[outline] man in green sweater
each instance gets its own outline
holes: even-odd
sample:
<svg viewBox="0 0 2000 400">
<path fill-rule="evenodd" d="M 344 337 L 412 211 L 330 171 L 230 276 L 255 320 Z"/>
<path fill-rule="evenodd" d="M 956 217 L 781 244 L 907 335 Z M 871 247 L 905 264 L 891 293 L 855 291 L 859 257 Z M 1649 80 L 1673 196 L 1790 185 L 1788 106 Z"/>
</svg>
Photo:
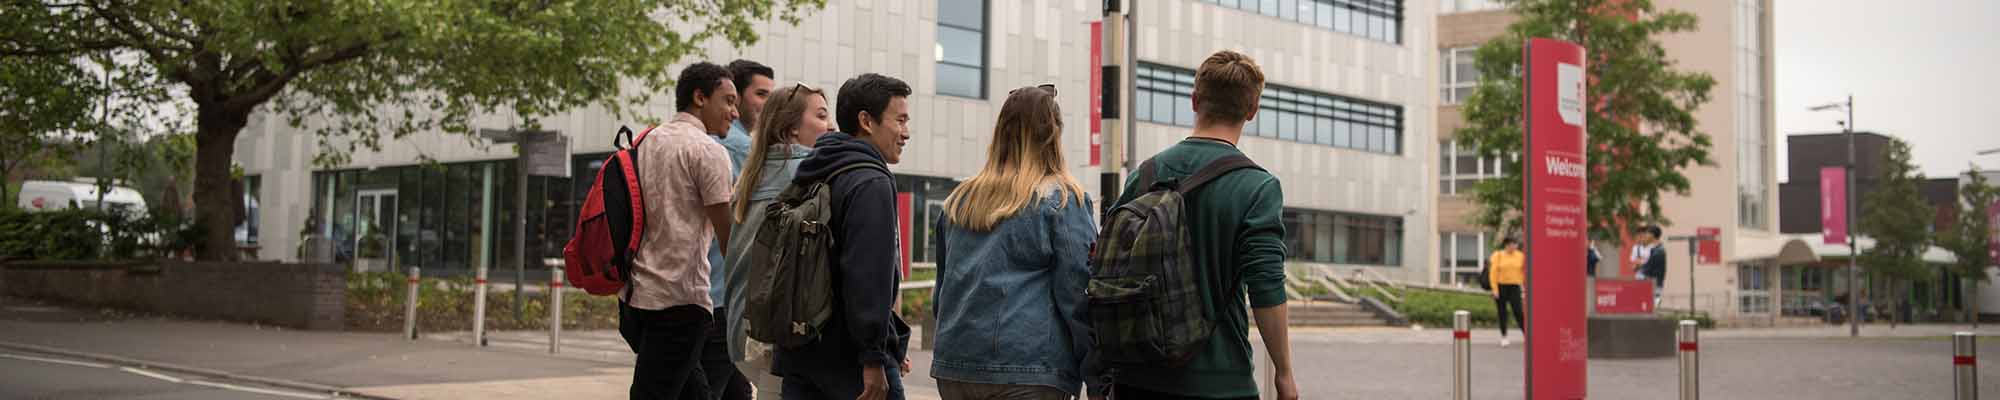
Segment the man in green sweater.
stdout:
<svg viewBox="0 0 2000 400">
<path fill-rule="evenodd" d="M 1123 399 L 1258 399 L 1244 302 L 1247 298 L 1275 370 L 1273 377 L 1279 400 L 1298 399 L 1289 357 L 1284 262 L 1283 196 L 1279 181 L 1266 171 L 1252 168 L 1233 171 L 1188 194 L 1186 221 L 1191 239 L 1191 254 L 1204 272 L 1198 276 L 1202 297 L 1217 324 L 1205 347 L 1187 365 L 1178 367 L 1122 367 L 1115 372 L 1113 395 Z M 1183 179 L 1219 157 L 1243 154 L 1236 148 L 1245 124 L 1255 116 L 1265 77 L 1252 58 L 1226 49 L 1207 58 L 1196 73 L 1193 103 L 1197 116 L 1193 135 L 1154 156 L 1155 180 Z M 1144 194 L 1155 182 L 1128 181 L 1114 208 Z"/>
</svg>

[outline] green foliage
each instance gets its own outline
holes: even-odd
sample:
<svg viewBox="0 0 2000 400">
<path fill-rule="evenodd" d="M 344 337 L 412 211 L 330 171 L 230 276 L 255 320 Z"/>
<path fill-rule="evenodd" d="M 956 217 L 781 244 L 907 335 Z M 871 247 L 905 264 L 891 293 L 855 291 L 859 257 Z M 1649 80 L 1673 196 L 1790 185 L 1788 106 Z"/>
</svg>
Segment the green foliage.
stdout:
<svg viewBox="0 0 2000 400">
<path fill-rule="evenodd" d="M 103 260 L 131 260 L 154 257 L 169 257 L 192 246 L 201 233 L 200 228 L 187 220 L 176 216 L 155 214 L 135 215 L 113 212 L 107 213 L 89 209 L 68 209 L 64 210 L 33 212 L 14 210 L 0 210 L 0 258 L 58 261 Z"/>
<path fill-rule="evenodd" d="M 1965 173 L 1965 183 L 1959 187 L 1960 200 L 1956 219 L 1950 228 L 1939 232 L 1938 243 L 1955 255 L 1956 263 L 1952 266 L 1960 277 L 1977 282 L 1990 280 L 1984 269 L 2000 263 L 1991 257 L 1991 240 L 1995 227 L 1992 220 L 1988 218 L 1992 209 L 2000 199 L 2000 188 L 1991 184 L 1975 165 Z"/>
<path fill-rule="evenodd" d="M 1450 327 L 1453 323 L 1453 316 L 1456 311 L 1463 310 L 1470 312 L 1470 318 L 1473 325 L 1479 327 L 1496 326 L 1498 319 L 1497 308 L 1491 296 L 1479 294 L 1422 289 L 1391 289 L 1387 291 L 1403 298 L 1400 302 L 1392 300 L 1378 292 L 1373 290 L 1360 291 L 1360 296 L 1372 298 L 1392 306 L 1413 323 L 1434 327 Z"/>
<path fill-rule="evenodd" d="M 64 60 L 0 58 L 0 181 L 11 181 L 15 173 L 25 168 L 43 167 L 63 159 L 74 148 L 73 141 L 61 138 L 67 134 L 91 125 L 90 112 L 93 99 L 99 96 L 100 90 L 94 85 L 85 84 L 89 79 L 78 64 Z M 8 186 L 0 196 L 6 203 L 0 207 L 10 209 L 18 206 L 12 199 L 17 194 Z"/>
<path fill-rule="evenodd" d="M 1677 321 L 1684 320 L 1695 320 L 1699 329 L 1713 329 L 1716 325 L 1716 321 L 1706 312 L 1689 313 L 1680 311 L 1674 311 L 1672 312 L 1662 312 L 1659 314 L 1661 319 Z"/>
<path fill-rule="evenodd" d="M 1859 261 L 1866 270 L 1899 280 L 1923 280 L 1931 277 L 1932 269 L 1923 263 L 1922 256 L 1931 243 L 1931 225 L 1936 213 L 1919 192 L 1924 176 L 1911 163 L 1908 143 L 1892 137 L 1885 151 L 1882 175 L 1876 177 L 1878 183 L 1862 204 L 1867 206 L 1860 218 L 1857 231 L 1863 236 L 1874 239 L 1874 246 L 1862 252 Z"/>
<path fill-rule="evenodd" d="M 352 272 L 348 275 L 346 307 L 347 328 L 361 331 L 398 332 L 403 329 L 407 294 L 407 275 L 400 272 Z M 418 298 L 418 327 L 420 332 L 465 331 L 471 329 L 474 286 L 470 277 L 422 278 Z M 512 311 L 514 296 L 512 290 L 488 290 L 486 324 L 489 330 L 540 330 L 548 327 L 548 299 L 545 292 L 524 292 L 523 318 L 516 320 Z M 594 296 L 572 290 L 565 292 L 563 298 L 564 329 L 616 329 L 618 320 L 617 298 L 612 296 Z"/>
<path fill-rule="evenodd" d="M 1514 155 L 1522 151 L 1522 91 L 1520 77 L 1523 44 L 1530 38 L 1556 38 L 1576 43 L 1587 49 L 1585 66 L 1589 81 L 1586 97 L 1588 166 L 1588 219 L 1591 232 L 1616 232 L 1618 223 L 1665 222 L 1660 204 L 1662 193 L 1687 194 L 1691 183 L 1681 170 L 1694 165 L 1710 165 L 1711 137 L 1699 130 L 1694 112 L 1709 100 L 1715 80 L 1706 73 L 1680 70 L 1656 38 L 1697 29 L 1696 16 L 1676 10 L 1655 10 L 1649 0 L 1524 0 L 1511 2 L 1510 10 L 1521 17 L 1502 35 L 1479 47 L 1474 58 L 1482 79 L 1462 109 L 1467 124 L 1455 132 L 1460 141 L 1483 156 L 1503 159 L 1502 177 L 1478 183 L 1472 196 L 1481 207 L 1474 222 L 1501 232 L 1519 231 L 1522 206 L 1522 163 Z"/>
<path fill-rule="evenodd" d="M 196 164 L 196 201 L 210 205 L 197 214 L 210 226 L 232 226 L 231 213 L 220 211 L 236 198 L 219 189 L 228 187 L 235 138 L 260 107 L 298 128 L 318 134 L 317 165 L 341 164 L 356 149 L 381 149 L 383 141 L 419 132 L 473 133 L 473 118 L 494 115 L 519 116 L 519 128 L 536 129 L 543 117 L 581 107 L 597 106 L 622 119 L 647 118 L 631 105 L 647 104 L 655 94 L 672 92 L 671 67 L 715 37 L 739 47 L 757 41 L 756 26 L 775 18 L 794 24 L 826 0 L 744 0 L 691 2 L 678 0 L 302 1 L 222 0 L 154 1 L 96 0 L 0 2 L 0 59 L 55 65 L 87 57 L 107 71 L 105 85 L 135 104 L 181 99 L 193 104 L 200 158 Z M 227 231 L 213 231 L 204 240 L 202 258 L 234 258 L 234 241 Z M 38 87 L 63 87 L 57 78 L 30 79 Z M 54 112 L 29 110 L 31 120 L 52 119 Z"/>
<path fill-rule="evenodd" d="M 934 301 L 933 291 L 929 289 L 900 290 L 900 304 L 899 311 L 905 319 L 913 321 L 921 321 L 930 318 L 932 314 L 931 306 Z M 903 281 L 910 282 L 931 281 L 935 280 L 937 271 L 935 268 L 912 268 L 910 276 Z"/>
</svg>

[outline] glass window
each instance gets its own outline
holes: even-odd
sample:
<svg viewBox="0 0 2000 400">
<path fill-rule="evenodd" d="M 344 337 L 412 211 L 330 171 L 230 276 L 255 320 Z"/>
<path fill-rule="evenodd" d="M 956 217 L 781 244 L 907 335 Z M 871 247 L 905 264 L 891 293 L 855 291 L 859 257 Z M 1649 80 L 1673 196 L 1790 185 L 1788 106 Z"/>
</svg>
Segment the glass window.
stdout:
<svg viewBox="0 0 2000 400">
<path fill-rule="evenodd" d="M 1401 120 L 1402 107 L 1275 85 L 1266 85 L 1256 117 L 1245 126 L 1245 132 L 1251 135 L 1307 143 L 1325 144 L 1343 148 L 1392 154 L 1400 154 Z M 1141 119 L 1152 122 L 1193 127 L 1192 92 L 1193 71 L 1142 63 L 1139 67 L 1135 110 Z"/>
<path fill-rule="evenodd" d="M 987 7 L 985 0 L 939 0 L 939 13 L 937 25 L 937 41 L 934 45 L 937 80 L 936 89 L 938 94 L 972 98 L 985 98 L 985 22 Z"/>
<path fill-rule="evenodd" d="M 1279 17 L 1286 20 L 1293 21 L 1298 21 L 1298 9 L 1297 0 L 1280 0 L 1279 5 Z"/>
<path fill-rule="evenodd" d="M 1352 22 L 1354 14 L 1348 6 L 1344 5 L 1334 5 L 1335 10 L 1333 14 L 1333 30 L 1341 32 L 1353 32 Z"/>
<path fill-rule="evenodd" d="M 1270 16 L 1275 16 L 1279 15 L 1279 0 L 1262 0 L 1260 10 L 1262 14 Z"/>
</svg>

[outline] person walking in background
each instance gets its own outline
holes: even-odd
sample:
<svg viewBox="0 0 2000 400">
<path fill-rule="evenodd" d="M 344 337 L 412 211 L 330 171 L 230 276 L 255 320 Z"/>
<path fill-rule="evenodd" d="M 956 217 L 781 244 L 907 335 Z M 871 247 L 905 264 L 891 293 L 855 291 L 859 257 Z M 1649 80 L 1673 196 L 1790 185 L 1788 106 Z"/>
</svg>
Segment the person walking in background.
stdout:
<svg viewBox="0 0 2000 400">
<path fill-rule="evenodd" d="M 752 279 L 741 271 L 748 271 L 750 258 L 747 253 L 756 236 L 755 229 L 763 223 L 766 207 L 790 185 L 801 162 L 810 156 L 813 143 L 833 127 L 832 114 L 823 91 L 801 83 L 772 91 L 763 111 L 753 125 L 751 147 L 746 164 L 737 179 L 732 214 L 734 222 L 726 259 L 730 263 L 726 270 L 739 272 L 725 276 L 727 307 L 727 345 L 730 358 L 755 387 L 756 399 L 779 399 L 782 384 L 771 372 L 771 350 L 767 344 L 746 340 L 746 328 L 742 313 L 746 306 L 747 287 Z"/>
<path fill-rule="evenodd" d="M 1650 225 L 1634 230 L 1635 238 L 1638 243 L 1633 249 L 1631 255 L 1632 260 L 1639 263 L 1636 267 L 1636 278 L 1642 280 L 1652 279 L 1655 287 L 1654 296 L 1654 305 L 1656 310 L 1659 305 L 1664 287 L 1664 283 L 1667 266 L 1667 254 L 1659 240 L 1662 233 L 1661 228 L 1655 225 Z"/>
<path fill-rule="evenodd" d="M 827 181 L 832 189 L 832 218 L 829 226 L 837 246 L 832 257 L 836 313 L 824 327 L 818 341 L 795 348 L 778 349 L 772 371 L 783 378 L 784 400 L 902 400 L 901 375 L 908 371 L 900 367 L 906 355 L 909 327 L 892 310 L 900 277 L 899 224 L 893 179 L 886 171 L 886 165 L 897 164 L 909 135 L 910 112 L 908 98 L 914 92 L 904 81 L 870 72 L 845 82 L 838 91 L 835 117 L 841 131 L 820 136 L 810 157 L 801 163 L 792 184 L 803 185 Z M 862 168 L 834 176 L 841 168 L 860 163 L 874 163 L 882 169 Z"/>
<path fill-rule="evenodd" d="M 1528 333 L 1525 324 L 1522 295 L 1522 286 L 1525 282 L 1525 254 L 1520 248 L 1520 244 L 1517 239 L 1509 237 L 1502 240 L 1501 247 L 1490 256 L 1488 266 L 1492 283 L 1490 291 L 1495 302 L 1501 336 L 1500 347 L 1506 347 L 1510 345 L 1507 326 L 1510 316 L 1525 337 Z"/>
<path fill-rule="evenodd" d="M 689 66 L 680 73 L 675 90 L 677 114 L 639 143 L 638 169 L 642 187 L 659 189 L 644 191 L 642 202 L 647 219 L 624 298 L 629 300 L 620 303 L 619 332 L 637 355 L 630 395 L 632 399 L 709 399 L 711 392 L 701 363 L 707 328 L 713 319 L 707 251 L 711 241 L 728 241 L 730 233 L 729 203 L 731 199 L 729 160 L 724 148 L 710 137 L 724 133 L 729 122 L 736 118 L 736 92 L 729 70 L 703 61 Z"/>
<path fill-rule="evenodd" d="M 984 168 L 946 197 L 944 216 L 937 221 L 939 263 L 935 303 L 938 342 L 931 371 L 944 400 L 1064 400 L 1076 397 L 1081 383 L 1093 398 L 1102 398 L 1105 390 L 1094 365 L 1088 365 L 1093 342 L 1087 323 L 1085 290 L 1091 271 L 1086 259 L 1097 232 L 1083 186 L 1072 177 L 1062 156 L 1062 125 L 1053 84 L 1015 89 L 1001 107 Z"/>
<path fill-rule="evenodd" d="M 711 271 L 710 297 L 715 307 L 713 314 L 717 316 L 707 329 L 702 361 L 706 378 L 715 400 L 748 400 L 752 398 L 750 384 L 745 376 L 734 366 L 731 350 L 736 348 L 727 344 L 730 315 L 740 316 L 740 307 L 732 309 L 727 301 L 726 284 L 729 273 L 722 251 L 725 242 L 717 241 L 711 243 L 707 257 Z M 738 116 L 729 123 L 727 132 L 714 138 L 724 147 L 730 162 L 730 178 L 739 176 L 752 143 L 744 124 L 753 124 L 771 91 L 774 74 L 772 69 L 757 62 L 738 59 L 727 66 L 737 92 L 736 105 Z"/>
<path fill-rule="evenodd" d="M 1194 280 L 1202 307 L 1214 324 L 1185 365 L 1115 365 L 1111 396 L 1123 399 L 1256 399 L 1259 395 L 1251 359 L 1246 309 L 1254 310 L 1255 320 L 1274 368 L 1275 399 L 1291 400 L 1299 398 L 1290 361 L 1284 266 L 1283 194 L 1278 178 L 1259 168 L 1241 168 L 1211 178 L 1185 195 L 1187 251 L 1198 268 Z M 1147 160 L 1140 173 L 1129 179 L 1113 207 L 1123 206 L 1146 194 L 1161 182 L 1178 182 L 1196 175 L 1218 160 L 1249 162 L 1237 147 L 1244 125 L 1255 117 L 1265 80 L 1261 68 L 1247 55 L 1226 49 L 1209 56 L 1196 71 L 1193 96 L 1196 119 L 1193 134 Z"/>
</svg>

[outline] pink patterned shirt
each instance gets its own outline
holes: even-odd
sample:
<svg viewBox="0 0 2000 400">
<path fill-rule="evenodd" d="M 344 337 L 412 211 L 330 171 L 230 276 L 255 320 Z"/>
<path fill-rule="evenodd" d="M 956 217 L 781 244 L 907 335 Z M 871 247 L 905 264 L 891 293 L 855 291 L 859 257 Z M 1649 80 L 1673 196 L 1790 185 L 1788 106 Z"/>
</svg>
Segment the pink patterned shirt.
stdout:
<svg viewBox="0 0 2000 400">
<path fill-rule="evenodd" d="M 635 258 L 632 282 L 626 288 L 631 291 L 630 306 L 641 309 L 658 310 L 684 305 L 696 305 L 712 310 L 707 252 L 714 235 L 703 207 L 730 203 L 732 195 L 730 161 L 725 149 L 707 133 L 702 122 L 690 113 L 679 113 L 669 122 L 653 130 L 639 146 L 638 169 L 646 218 L 641 247 Z"/>
</svg>

